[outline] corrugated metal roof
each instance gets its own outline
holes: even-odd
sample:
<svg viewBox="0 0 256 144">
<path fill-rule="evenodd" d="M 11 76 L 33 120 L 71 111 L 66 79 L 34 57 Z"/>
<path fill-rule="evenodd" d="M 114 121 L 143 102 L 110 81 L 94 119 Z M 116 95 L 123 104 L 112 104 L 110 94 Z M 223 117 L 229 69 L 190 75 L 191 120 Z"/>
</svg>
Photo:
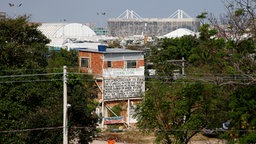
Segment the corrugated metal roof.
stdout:
<svg viewBox="0 0 256 144">
<path fill-rule="evenodd" d="M 106 51 L 100 51 L 97 49 L 79 49 L 79 51 L 89 52 L 102 53 L 141 53 L 144 51 L 132 50 L 120 48 L 107 48 Z"/>
</svg>

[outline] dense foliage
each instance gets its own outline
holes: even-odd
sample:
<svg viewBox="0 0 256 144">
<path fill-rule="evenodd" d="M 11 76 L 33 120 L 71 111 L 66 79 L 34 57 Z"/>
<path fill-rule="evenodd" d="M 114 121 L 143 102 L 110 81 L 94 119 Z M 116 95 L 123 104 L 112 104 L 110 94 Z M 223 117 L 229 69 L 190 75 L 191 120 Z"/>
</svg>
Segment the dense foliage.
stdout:
<svg viewBox="0 0 256 144">
<path fill-rule="evenodd" d="M 228 29 L 221 29 L 224 25 L 212 25 L 205 23 L 201 26 L 199 37 L 188 36 L 184 36 L 180 38 L 160 39 L 158 45 L 153 48 L 147 60 L 153 63 L 152 68 L 156 69 L 156 74 L 152 79 L 152 76 L 147 78 L 148 82 L 144 101 L 140 105 L 137 110 L 138 126 L 142 131 L 151 132 L 155 132 L 157 142 L 162 143 L 188 143 L 193 136 L 198 133 L 208 136 L 222 138 L 226 139 L 230 143 L 255 143 L 255 114 L 253 110 L 256 104 L 255 97 L 256 90 L 254 86 L 256 82 L 255 75 L 256 70 L 255 55 L 255 33 L 254 24 L 250 26 L 251 20 L 245 18 L 250 18 L 251 14 L 255 16 L 254 7 L 249 7 L 256 2 L 243 1 L 235 0 L 232 4 L 229 0 L 230 8 L 234 8 L 230 11 L 229 23 L 225 23 L 226 28 L 232 28 L 232 32 Z M 180 75 L 179 79 L 174 79 L 175 70 L 181 71 L 182 64 L 181 60 L 183 56 L 186 60 L 185 65 L 185 75 Z M 203 13 L 199 18 L 206 18 L 207 13 Z M 249 25 L 245 28 L 245 24 Z"/>
<path fill-rule="evenodd" d="M 77 52 L 73 51 L 67 51 L 63 50 L 56 52 L 55 51 L 49 52 L 46 45 L 49 41 L 37 28 L 37 24 L 28 23 L 29 18 L 24 16 L 13 19 L 8 19 L 0 21 L 0 79 L 0 124 L 0 143 L 62 143 L 63 99 L 63 75 L 62 73 L 64 65 L 68 66 L 68 102 L 72 107 L 68 109 L 69 121 L 69 139 L 78 138 L 81 143 L 88 143 L 96 131 L 96 127 L 98 119 L 94 113 L 97 103 L 93 100 L 95 96 L 94 82 L 92 76 L 81 74 L 77 68 Z"/>
</svg>

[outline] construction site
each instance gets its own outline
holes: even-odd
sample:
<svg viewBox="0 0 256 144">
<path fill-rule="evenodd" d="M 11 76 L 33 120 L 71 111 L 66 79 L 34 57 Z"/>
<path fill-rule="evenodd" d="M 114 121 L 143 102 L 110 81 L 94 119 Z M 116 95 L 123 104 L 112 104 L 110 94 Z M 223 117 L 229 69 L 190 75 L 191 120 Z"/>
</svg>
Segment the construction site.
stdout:
<svg viewBox="0 0 256 144">
<path fill-rule="evenodd" d="M 194 32 L 198 32 L 200 26 L 200 22 L 199 19 L 190 17 L 189 15 L 182 10 L 179 9 L 172 14 L 167 18 L 143 18 L 138 14 L 132 10 L 127 10 L 122 13 L 121 15 L 116 18 L 112 18 L 107 21 L 108 25 L 108 32 L 110 36 L 124 37 L 136 35 L 160 36 L 164 35 L 179 28 L 185 28 L 190 30 Z"/>
</svg>

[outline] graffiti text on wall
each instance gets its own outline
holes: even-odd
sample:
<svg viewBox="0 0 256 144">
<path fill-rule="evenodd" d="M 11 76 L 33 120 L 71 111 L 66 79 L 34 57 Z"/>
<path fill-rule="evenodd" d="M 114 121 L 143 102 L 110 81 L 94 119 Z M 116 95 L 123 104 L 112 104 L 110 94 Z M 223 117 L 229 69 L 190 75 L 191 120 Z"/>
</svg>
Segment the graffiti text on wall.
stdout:
<svg viewBox="0 0 256 144">
<path fill-rule="evenodd" d="M 145 88 L 144 77 L 131 77 L 127 78 L 123 78 L 109 79 L 105 79 L 104 82 L 104 99 L 122 99 L 131 98 L 140 97 L 141 95 L 145 90 L 144 90 Z"/>
</svg>

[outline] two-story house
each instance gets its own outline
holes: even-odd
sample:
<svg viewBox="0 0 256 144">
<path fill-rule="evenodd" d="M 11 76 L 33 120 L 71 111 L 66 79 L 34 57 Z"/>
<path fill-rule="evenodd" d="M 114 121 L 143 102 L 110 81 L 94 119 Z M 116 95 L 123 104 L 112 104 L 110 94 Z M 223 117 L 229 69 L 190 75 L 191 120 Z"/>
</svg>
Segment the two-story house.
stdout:
<svg viewBox="0 0 256 144">
<path fill-rule="evenodd" d="M 107 48 L 103 45 L 99 45 L 98 49 L 83 49 L 79 50 L 79 64 L 82 71 L 93 75 L 96 79 L 96 83 L 100 90 L 100 92 L 98 95 L 98 101 L 101 102 L 100 112 L 103 118 L 102 127 L 107 124 L 120 123 L 125 123 L 129 126 L 134 123 L 136 123 L 136 119 L 132 117 L 134 113 L 134 108 L 136 107 L 136 103 L 140 102 L 145 91 L 144 61 L 144 55 L 142 51 L 124 49 L 120 48 Z M 121 115 L 119 115 L 113 119 L 110 118 L 111 108 L 116 105 L 121 105 L 122 110 Z"/>
</svg>

